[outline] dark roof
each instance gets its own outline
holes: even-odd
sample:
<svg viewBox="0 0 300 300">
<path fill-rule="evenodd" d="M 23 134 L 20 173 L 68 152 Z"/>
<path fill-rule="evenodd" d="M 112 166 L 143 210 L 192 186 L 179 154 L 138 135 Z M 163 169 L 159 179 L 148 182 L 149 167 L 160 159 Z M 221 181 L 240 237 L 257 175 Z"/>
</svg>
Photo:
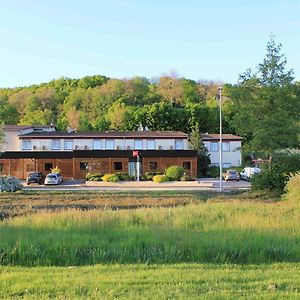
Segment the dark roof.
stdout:
<svg viewBox="0 0 300 300">
<path fill-rule="evenodd" d="M 203 141 L 215 140 L 219 140 L 220 139 L 220 135 L 218 134 L 210 134 L 204 133 L 206 134 L 202 134 L 202 137 Z M 240 140 L 244 139 L 242 137 L 230 134 L 222 134 L 222 139 L 225 140 Z"/>
<path fill-rule="evenodd" d="M 71 132 L 55 131 L 50 132 L 32 132 L 18 136 L 21 138 L 80 138 L 186 138 L 189 136 L 183 132 L 175 131 L 129 131 L 123 132 L 117 131 L 99 132 L 95 131 L 85 132 Z"/>
<path fill-rule="evenodd" d="M 37 126 L 33 125 L 4 125 L 3 128 L 4 130 L 13 131 L 18 130 L 20 131 L 25 129 L 38 128 L 50 128 L 54 126 L 48 125 L 35 125 Z"/>
<path fill-rule="evenodd" d="M 0 154 L 0 159 L 18 159 L 22 158 L 51 159 L 65 159 L 80 158 L 84 159 L 97 158 L 133 158 L 133 150 L 74 150 L 72 151 L 7 151 Z M 180 157 L 184 158 L 197 157 L 197 150 L 138 150 L 141 157 L 157 158 L 162 157 Z"/>
</svg>

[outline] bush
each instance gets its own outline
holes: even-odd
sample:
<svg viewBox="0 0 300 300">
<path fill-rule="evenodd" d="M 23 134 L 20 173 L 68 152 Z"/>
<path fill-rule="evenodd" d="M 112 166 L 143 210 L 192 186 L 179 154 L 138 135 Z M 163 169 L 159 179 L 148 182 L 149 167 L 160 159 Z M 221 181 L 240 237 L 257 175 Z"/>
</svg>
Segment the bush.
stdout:
<svg viewBox="0 0 300 300">
<path fill-rule="evenodd" d="M 219 168 L 218 166 L 210 166 L 208 170 L 208 176 L 212 178 L 214 178 L 219 177 L 220 173 Z"/>
<path fill-rule="evenodd" d="M 3 176 L 5 177 L 0 177 L 0 188 L 1 192 L 15 192 L 19 190 L 22 190 L 23 187 L 19 180 L 17 178 L 10 176 Z"/>
<path fill-rule="evenodd" d="M 51 169 L 51 173 L 54 173 L 61 174 L 61 170 L 60 167 L 59 169 L 57 165 L 56 167 Z"/>
<path fill-rule="evenodd" d="M 103 181 L 106 182 L 114 182 L 114 183 L 119 181 L 119 177 L 115 174 L 105 174 L 102 178 Z"/>
<path fill-rule="evenodd" d="M 165 173 L 167 177 L 171 180 L 180 180 L 180 179 L 184 174 L 184 168 L 179 166 L 169 166 L 171 167 L 167 168 Z"/>
<path fill-rule="evenodd" d="M 149 181 L 153 180 L 153 177 L 156 175 L 163 175 L 163 173 L 161 172 L 146 172 L 143 176 L 142 178 L 144 179 L 142 180 Z"/>
<path fill-rule="evenodd" d="M 102 181 L 103 174 L 95 173 L 87 173 L 86 176 L 86 180 L 89 181 Z"/>
<path fill-rule="evenodd" d="M 281 153 L 274 156 L 271 168 L 269 166 L 265 166 L 261 173 L 254 176 L 252 180 L 252 190 L 264 190 L 275 191 L 283 194 L 287 181 L 289 180 L 289 174 L 293 174 L 297 173 L 300 169 L 300 154 L 295 154 Z"/>
<path fill-rule="evenodd" d="M 290 202 L 295 204 L 300 205 L 300 172 L 297 172 L 297 173 L 290 176 L 285 188 L 285 189 L 286 195 L 285 193 L 284 199 L 289 201 Z"/>
<path fill-rule="evenodd" d="M 118 177 L 118 179 L 121 181 L 126 181 L 131 180 L 131 178 L 127 173 L 123 172 L 118 172 L 114 174 Z"/>
<path fill-rule="evenodd" d="M 168 176 L 164 175 L 156 175 L 153 177 L 153 181 L 156 183 L 161 183 L 169 181 L 169 180 Z"/>
</svg>

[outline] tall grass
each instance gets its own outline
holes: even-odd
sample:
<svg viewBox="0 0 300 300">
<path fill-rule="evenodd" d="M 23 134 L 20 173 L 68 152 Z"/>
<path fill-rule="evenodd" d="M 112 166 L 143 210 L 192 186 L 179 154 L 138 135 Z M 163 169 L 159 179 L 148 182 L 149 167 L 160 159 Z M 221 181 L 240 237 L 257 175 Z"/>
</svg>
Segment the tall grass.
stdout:
<svg viewBox="0 0 300 300">
<path fill-rule="evenodd" d="M 182 262 L 243 263 L 300 262 L 300 211 L 284 202 L 280 204 L 246 203 L 237 201 L 229 203 L 211 203 L 172 208 L 159 208 L 141 209 L 133 211 L 78 211 L 74 210 L 57 212 L 44 212 L 34 215 L 20 217 L 2 222 L 0 226 L 0 264 L 5 265 L 22 265 L 26 266 L 45 265 L 84 265 L 102 263 L 177 263 Z"/>
</svg>

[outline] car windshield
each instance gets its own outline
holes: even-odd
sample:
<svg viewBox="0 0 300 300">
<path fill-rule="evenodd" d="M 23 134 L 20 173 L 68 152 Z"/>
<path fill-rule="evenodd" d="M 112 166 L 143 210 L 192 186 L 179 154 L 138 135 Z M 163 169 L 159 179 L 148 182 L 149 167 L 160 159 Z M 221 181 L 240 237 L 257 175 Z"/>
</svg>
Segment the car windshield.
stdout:
<svg viewBox="0 0 300 300">
<path fill-rule="evenodd" d="M 55 175 L 47 175 L 47 178 L 52 179 L 57 179 L 57 176 Z"/>
<path fill-rule="evenodd" d="M 32 173 L 28 175 L 30 176 L 28 177 L 36 177 L 40 175 L 37 173 Z"/>
<path fill-rule="evenodd" d="M 232 175 L 236 175 L 238 173 L 235 171 L 228 171 L 228 174 Z"/>
</svg>

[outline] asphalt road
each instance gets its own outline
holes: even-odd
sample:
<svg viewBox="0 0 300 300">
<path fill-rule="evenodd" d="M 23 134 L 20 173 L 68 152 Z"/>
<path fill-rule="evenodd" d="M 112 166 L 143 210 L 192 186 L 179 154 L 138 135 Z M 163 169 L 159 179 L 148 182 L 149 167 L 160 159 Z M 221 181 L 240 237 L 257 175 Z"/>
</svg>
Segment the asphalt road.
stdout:
<svg viewBox="0 0 300 300">
<path fill-rule="evenodd" d="M 212 191 L 219 191 L 219 181 L 215 179 L 201 179 L 199 186 L 189 186 L 189 181 L 183 186 L 172 186 L 172 184 L 166 185 L 157 184 L 157 186 L 152 186 L 146 187 L 144 182 L 135 183 L 131 186 L 124 187 L 120 184 L 116 183 L 111 186 L 86 186 L 84 180 L 73 180 L 65 181 L 60 185 L 47 186 L 43 185 L 33 184 L 27 186 L 25 181 L 22 183 L 24 187 L 23 190 L 46 191 L 96 191 L 115 190 L 121 191 L 136 190 L 141 191 L 154 190 L 177 190 L 184 191 L 182 190 L 191 191 L 195 190 Z M 223 181 L 223 191 L 242 190 L 246 190 L 250 188 L 251 184 L 245 181 L 235 182 L 227 182 Z M 213 187 L 209 186 L 209 185 L 213 184 Z M 207 186 L 204 185 L 207 183 Z"/>
</svg>

